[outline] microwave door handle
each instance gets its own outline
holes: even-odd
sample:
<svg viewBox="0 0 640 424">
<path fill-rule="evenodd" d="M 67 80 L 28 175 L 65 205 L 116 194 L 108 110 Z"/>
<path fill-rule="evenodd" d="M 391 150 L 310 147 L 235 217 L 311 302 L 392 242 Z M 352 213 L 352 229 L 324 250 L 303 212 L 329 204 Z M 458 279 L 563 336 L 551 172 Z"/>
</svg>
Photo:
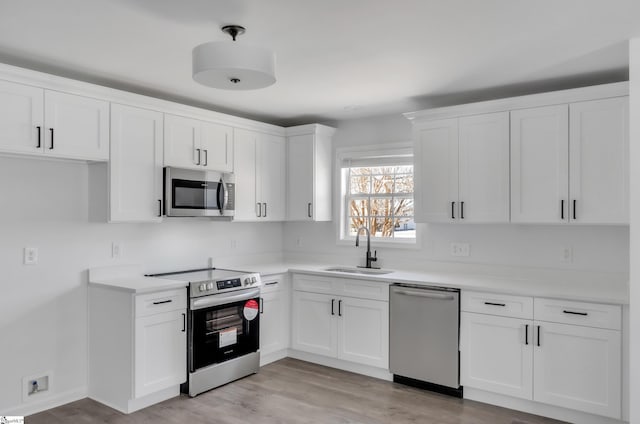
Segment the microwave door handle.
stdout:
<svg viewBox="0 0 640 424">
<path fill-rule="evenodd" d="M 216 198 L 218 208 L 221 216 L 224 212 L 225 200 L 225 189 L 223 180 L 221 178 L 218 185 L 217 190 L 217 200 Z"/>
</svg>

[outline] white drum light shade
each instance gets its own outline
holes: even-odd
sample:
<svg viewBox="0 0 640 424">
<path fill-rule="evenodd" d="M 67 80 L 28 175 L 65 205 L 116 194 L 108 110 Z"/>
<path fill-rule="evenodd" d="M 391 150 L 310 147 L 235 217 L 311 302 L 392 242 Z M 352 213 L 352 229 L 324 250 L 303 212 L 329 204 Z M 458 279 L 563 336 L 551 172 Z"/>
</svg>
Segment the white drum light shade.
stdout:
<svg viewBox="0 0 640 424">
<path fill-rule="evenodd" d="M 206 86 L 222 89 L 233 90 L 247 90 L 263 88 L 275 84 L 275 54 L 268 49 L 245 45 L 234 41 L 223 42 L 210 42 L 199 45 L 193 49 L 193 79 L 197 82 Z"/>
</svg>

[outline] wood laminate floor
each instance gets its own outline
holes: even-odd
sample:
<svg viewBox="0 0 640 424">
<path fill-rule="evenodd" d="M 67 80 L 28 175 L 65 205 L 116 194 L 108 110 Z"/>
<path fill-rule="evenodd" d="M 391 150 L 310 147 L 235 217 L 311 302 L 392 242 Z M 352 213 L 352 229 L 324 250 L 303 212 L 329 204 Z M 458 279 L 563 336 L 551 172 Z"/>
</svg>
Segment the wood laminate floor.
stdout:
<svg viewBox="0 0 640 424">
<path fill-rule="evenodd" d="M 259 424 L 282 423 L 398 424 L 409 423 L 434 424 L 548 424 L 560 422 L 549 419 L 472 401 L 458 399 L 368 377 L 288 358 L 264 367 L 256 374 L 192 398 L 182 395 L 129 415 L 123 414 L 90 399 L 85 399 L 26 417 L 25 424 L 81 424 L 85 423 L 128 424 L 152 423 L 157 424 L 203 424 L 207 423 L 236 424 L 254 423 Z"/>
</svg>

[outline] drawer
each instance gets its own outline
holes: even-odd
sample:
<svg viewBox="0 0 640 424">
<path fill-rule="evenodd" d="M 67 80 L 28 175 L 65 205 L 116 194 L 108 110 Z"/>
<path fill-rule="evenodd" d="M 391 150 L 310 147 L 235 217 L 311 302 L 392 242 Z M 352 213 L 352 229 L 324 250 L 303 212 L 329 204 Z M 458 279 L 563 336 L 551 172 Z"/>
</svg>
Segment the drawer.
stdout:
<svg viewBox="0 0 640 424">
<path fill-rule="evenodd" d="M 591 327 L 619 330 L 621 329 L 621 306 L 604 304 L 542 298 L 535 298 L 534 305 L 534 317 L 536 321 L 543 321 L 586 326 Z"/>
<path fill-rule="evenodd" d="M 318 293 L 335 293 L 334 278 L 302 274 L 293 274 L 293 290 Z"/>
<path fill-rule="evenodd" d="M 186 309 L 187 303 L 187 289 L 176 289 L 172 290 L 164 291 L 135 296 L 135 313 L 136 317 L 146 316 L 160 313 Z"/>
<path fill-rule="evenodd" d="M 472 312 L 494 315 L 526 319 L 533 319 L 533 297 L 517 296 L 491 293 L 467 291 L 463 290 L 461 293 L 461 311 Z"/>
<path fill-rule="evenodd" d="M 389 283 L 383 282 L 375 282 L 363 280 L 351 279 L 337 279 L 335 283 L 338 290 L 338 294 L 349 297 L 377 300 L 388 301 L 389 299 Z"/>
<path fill-rule="evenodd" d="M 262 283 L 261 292 L 264 293 L 279 291 L 284 289 L 286 284 L 286 275 L 273 275 L 266 278 L 262 279 Z"/>
</svg>

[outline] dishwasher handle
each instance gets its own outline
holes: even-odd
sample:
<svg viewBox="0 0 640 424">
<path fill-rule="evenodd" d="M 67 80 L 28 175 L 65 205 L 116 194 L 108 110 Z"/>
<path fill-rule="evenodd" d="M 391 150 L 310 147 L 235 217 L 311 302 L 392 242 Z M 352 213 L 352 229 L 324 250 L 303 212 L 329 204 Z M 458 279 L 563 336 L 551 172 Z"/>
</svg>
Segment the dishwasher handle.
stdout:
<svg viewBox="0 0 640 424">
<path fill-rule="evenodd" d="M 394 293 L 403 295 L 420 297 L 433 299 L 444 300 L 455 300 L 455 296 L 448 294 L 433 293 L 426 290 L 418 291 L 398 290 L 394 290 Z"/>
</svg>

